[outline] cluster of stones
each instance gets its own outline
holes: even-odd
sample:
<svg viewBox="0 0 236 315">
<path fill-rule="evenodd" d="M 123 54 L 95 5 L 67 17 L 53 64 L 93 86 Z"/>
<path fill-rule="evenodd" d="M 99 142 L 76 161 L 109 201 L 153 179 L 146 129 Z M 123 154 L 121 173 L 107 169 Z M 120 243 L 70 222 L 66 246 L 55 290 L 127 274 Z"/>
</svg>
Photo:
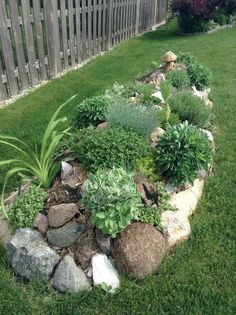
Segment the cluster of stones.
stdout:
<svg viewBox="0 0 236 315">
<path fill-rule="evenodd" d="M 82 192 L 81 186 L 85 180 L 73 167 L 66 162 L 62 162 L 61 184 L 67 194 L 74 193 L 74 202 L 49 205 L 47 213 L 41 212 L 37 215 L 33 223 L 32 229 L 28 228 L 19 230 L 6 244 L 7 251 L 9 259 L 15 273 L 20 276 L 29 280 L 35 277 L 39 277 L 44 280 L 50 281 L 54 288 L 60 292 L 67 292 L 72 293 L 89 289 L 93 286 L 101 285 L 105 288 L 112 291 L 116 290 L 120 284 L 120 278 L 118 272 L 128 274 L 137 279 L 141 279 L 154 272 L 161 263 L 166 254 L 182 241 L 187 240 L 191 232 L 189 218 L 193 213 L 202 194 L 205 178 L 209 173 L 202 170 L 192 186 L 187 186 L 185 190 L 180 192 L 176 191 L 174 187 L 166 186 L 167 191 L 171 194 L 170 205 L 176 207 L 178 211 L 166 211 L 161 214 L 161 223 L 163 227 L 163 233 L 159 232 L 151 225 L 138 222 L 131 223 L 116 239 L 112 239 L 90 225 L 86 210 L 81 212 L 81 206 L 79 202 Z M 165 71 L 169 71 L 176 67 L 176 57 L 172 52 L 168 52 L 162 57 L 165 64 L 153 75 L 152 80 L 156 83 L 157 91 L 154 95 L 164 101 L 159 88 L 160 81 L 165 79 Z M 135 179 L 136 185 L 143 201 L 150 206 L 155 206 L 149 197 L 155 190 L 151 184 L 143 180 Z M 154 146 L 165 130 L 157 128 L 149 138 Z M 193 86 L 193 93 L 207 102 L 209 91 L 199 92 Z M 206 133 L 214 148 L 214 142 L 212 134 L 206 130 L 202 130 Z M 16 199 L 17 195 L 13 194 L 5 203 L 11 203 Z M 106 122 L 98 128 L 107 128 Z"/>
</svg>

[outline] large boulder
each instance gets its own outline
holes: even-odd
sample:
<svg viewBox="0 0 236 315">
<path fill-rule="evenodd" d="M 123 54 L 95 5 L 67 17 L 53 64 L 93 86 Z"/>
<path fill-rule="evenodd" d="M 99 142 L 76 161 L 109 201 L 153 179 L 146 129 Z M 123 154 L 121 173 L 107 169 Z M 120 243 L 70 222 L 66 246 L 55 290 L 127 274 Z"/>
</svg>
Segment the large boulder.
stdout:
<svg viewBox="0 0 236 315">
<path fill-rule="evenodd" d="M 15 273 L 24 278 L 30 279 L 35 277 L 39 278 L 43 280 L 48 280 L 51 276 L 55 267 L 59 261 L 59 256 L 55 253 L 53 249 L 49 247 L 42 237 L 38 231 L 32 230 L 29 228 L 25 228 L 17 231 L 13 237 L 6 245 L 7 253 L 12 267 Z"/>
<path fill-rule="evenodd" d="M 74 293 L 88 289 L 92 286 L 81 268 L 76 265 L 73 259 L 70 255 L 66 255 L 62 260 L 59 265 L 56 271 L 52 280 L 52 284 L 57 291 L 61 292 Z"/>
<path fill-rule="evenodd" d="M 120 286 L 119 274 L 105 254 L 96 254 L 92 259 L 92 269 L 93 281 L 95 286 L 102 285 L 106 285 L 108 290 L 113 291 L 114 291 Z"/>
<path fill-rule="evenodd" d="M 72 221 L 59 228 L 52 228 L 48 230 L 46 235 L 49 243 L 54 246 L 60 248 L 68 247 L 72 245 L 78 240 L 80 236 L 84 231 L 85 230 L 85 226 L 74 221 Z"/>
<path fill-rule="evenodd" d="M 61 204 L 50 207 L 48 214 L 49 225 L 52 227 L 59 227 L 65 224 L 71 220 L 74 217 L 78 210 L 78 206 L 76 204 L 72 203 L 68 204 Z"/>
<path fill-rule="evenodd" d="M 135 222 L 130 225 L 124 230 L 123 234 L 118 237 L 114 242 L 114 255 L 119 271 L 124 273 L 128 273 L 132 276 L 136 278 L 141 279 L 145 277 L 155 271 L 162 261 L 165 253 L 165 242 L 164 238 L 160 232 L 155 229 L 152 225 Z"/>
</svg>

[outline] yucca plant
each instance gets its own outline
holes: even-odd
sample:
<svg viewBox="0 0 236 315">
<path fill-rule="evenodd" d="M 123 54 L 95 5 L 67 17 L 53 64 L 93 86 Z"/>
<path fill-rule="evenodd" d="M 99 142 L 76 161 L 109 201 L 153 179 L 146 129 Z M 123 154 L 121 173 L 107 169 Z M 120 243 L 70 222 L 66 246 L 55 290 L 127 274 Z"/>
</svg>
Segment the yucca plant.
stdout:
<svg viewBox="0 0 236 315">
<path fill-rule="evenodd" d="M 63 136 L 69 132 L 70 127 L 67 128 L 60 131 L 56 129 L 59 124 L 64 123 L 67 119 L 66 117 L 58 118 L 59 113 L 70 101 L 76 97 L 75 94 L 59 107 L 53 115 L 44 133 L 40 150 L 38 150 L 36 146 L 34 150 L 29 147 L 26 143 L 19 139 L 11 136 L 0 135 L 0 143 L 14 149 L 18 153 L 22 154 L 22 158 L 0 161 L 0 166 L 14 165 L 6 174 L 3 184 L 1 199 L 1 207 L 7 219 L 9 219 L 4 206 L 4 194 L 7 183 L 10 177 L 16 173 L 21 176 L 22 179 L 29 181 L 38 186 L 46 189 L 49 188 L 60 168 L 60 163 L 55 156 L 55 152 L 58 145 Z"/>
</svg>

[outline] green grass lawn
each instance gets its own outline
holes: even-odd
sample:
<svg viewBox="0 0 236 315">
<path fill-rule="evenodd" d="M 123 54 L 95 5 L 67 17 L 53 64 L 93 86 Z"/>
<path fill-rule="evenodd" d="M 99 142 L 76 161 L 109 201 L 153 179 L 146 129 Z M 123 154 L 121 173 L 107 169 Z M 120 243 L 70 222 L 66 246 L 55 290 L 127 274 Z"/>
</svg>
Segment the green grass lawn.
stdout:
<svg viewBox="0 0 236 315">
<path fill-rule="evenodd" d="M 36 282 L 24 285 L 16 282 L 7 263 L 4 250 L 0 254 L 0 314 L 28 314 L 109 315 L 113 314 L 146 315 L 173 314 L 195 315 L 236 314 L 236 259 L 235 255 L 236 207 L 236 43 L 236 28 L 228 29 L 211 34 L 196 36 L 178 37 L 174 23 L 170 25 L 130 40 L 108 53 L 93 60 L 81 69 L 70 73 L 52 82 L 0 111 L 0 131 L 23 138 L 29 143 L 40 142 L 42 133 L 54 110 L 71 95 L 78 93 L 78 101 L 95 94 L 102 93 L 116 81 L 125 82 L 134 78 L 139 73 L 148 68 L 152 61 L 159 61 L 162 54 L 169 49 L 175 52 L 188 51 L 196 56 L 199 60 L 210 68 L 213 74 L 211 96 L 214 103 L 215 122 L 217 126 L 215 137 L 217 149 L 214 174 L 207 180 L 203 197 L 196 213 L 191 219 L 192 231 L 190 239 L 181 245 L 170 255 L 164 261 L 156 274 L 140 282 L 125 278 L 119 291 L 113 295 L 106 294 L 99 289 L 75 295 L 60 295 L 49 287 Z M 0 147 L 1 160 L 14 154 Z M 65 110 L 69 117 L 73 116 L 74 102 Z M 15 181 L 11 181 L 9 189 L 13 188 Z M 3 179 L 3 172 L 0 172 L 0 184 Z"/>
</svg>

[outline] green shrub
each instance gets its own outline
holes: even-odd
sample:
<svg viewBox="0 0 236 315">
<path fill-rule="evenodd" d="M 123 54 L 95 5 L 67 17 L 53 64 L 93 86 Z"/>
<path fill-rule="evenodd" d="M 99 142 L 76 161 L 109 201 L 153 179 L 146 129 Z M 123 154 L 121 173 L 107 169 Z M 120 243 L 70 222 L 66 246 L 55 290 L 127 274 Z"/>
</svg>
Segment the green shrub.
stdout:
<svg viewBox="0 0 236 315">
<path fill-rule="evenodd" d="M 224 25 L 228 24 L 229 22 L 229 17 L 225 11 L 224 9 L 220 9 L 216 10 L 216 11 L 214 15 L 214 22 L 218 23 L 218 24 L 223 26 Z"/>
<path fill-rule="evenodd" d="M 92 211 L 92 223 L 105 234 L 111 235 L 112 237 L 116 237 L 116 235 L 126 228 L 134 216 L 138 209 L 142 205 L 141 198 L 137 190 L 131 174 L 127 173 L 123 168 L 114 168 L 109 171 L 99 170 L 93 175 L 92 173 L 84 184 L 84 188 L 82 202 L 86 207 Z"/>
<path fill-rule="evenodd" d="M 16 201 L 10 206 L 9 217 L 11 227 L 14 232 L 18 229 L 27 227 L 31 227 L 34 219 L 39 212 L 39 211 L 43 210 L 44 206 L 44 201 L 47 195 L 45 191 L 42 189 L 37 187 L 33 187 L 35 188 L 32 188 L 26 193 L 18 197 Z"/>
<path fill-rule="evenodd" d="M 98 130 L 92 133 L 85 135 L 82 139 L 76 150 L 76 154 L 83 164 L 87 170 L 94 172 L 101 168 L 124 167 L 129 169 L 133 169 L 135 165 L 136 160 L 149 155 L 151 150 L 149 143 L 142 137 L 133 132 L 120 128 L 107 128 L 102 130 Z"/>
<path fill-rule="evenodd" d="M 76 127 L 82 129 L 80 128 L 85 128 L 90 126 L 94 126 L 95 127 L 100 123 L 105 121 L 105 112 L 107 107 L 110 103 L 111 102 L 111 98 L 104 96 L 100 95 L 102 96 L 96 96 L 86 99 L 80 104 L 77 106 L 74 121 Z"/>
<path fill-rule="evenodd" d="M 190 80 L 186 70 L 182 69 L 174 69 L 176 70 L 169 71 L 166 75 L 166 80 L 171 82 L 174 87 L 178 89 L 181 89 L 186 88 L 190 86 Z"/>
<path fill-rule="evenodd" d="M 153 129 L 158 126 L 158 120 L 154 110 L 141 105 L 130 104 L 128 99 L 122 98 L 116 98 L 112 104 L 108 106 L 106 114 L 106 120 L 110 126 L 116 126 L 121 127 L 125 129 L 133 131 L 145 137 L 149 137 Z"/>
<path fill-rule="evenodd" d="M 170 112 L 171 113 L 167 115 L 167 109 L 163 108 L 163 109 L 156 111 L 156 114 L 160 123 L 161 128 L 166 129 L 169 125 L 173 126 L 181 122 L 180 121 L 178 114 Z"/>
<path fill-rule="evenodd" d="M 199 127 L 205 127 L 208 122 L 210 118 L 210 110 L 205 104 L 203 100 L 196 96 L 193 96 L 191 93 L 187 92 L 180 92 L 174 97 L 169 100 L 169 103 L 172 111 L 177 114 L 182 122 L 186 120 L 190 123 L 195 125 Z"/>
<path fill-rule="evenodd" d="M 165 101 L 166 102 L 167 102 L 173 91 L 173 84 L 172 86 L 171 82 L 164 80 L 163 79 L 160 83 L 160 90 Z"/>
<path fill-rule="evenodd" d="M 157 164 L 162 174 L 168 178 L 170 183 L 176 186 L 180 186 L 188 182 L 192 183 L 197 175 L 197 171 L 201 169 L 208 170 L 208 163 L 210 163 L 212 159 L 212 152 L 210 143 L 206 135 L 196 127 L 194 127 L 186 122 L 169 128 L 167 130 L 159 140 L 156 148 Z"/>
<path fill-rule="evenodd" d="M 187 52 L 183 52 L 178 55 L 178 62 L 183 62 L 186 66 L 187 73 L 190 79 L 191 85 L 195 85 L 195 86 L 198 90 L 202 90 L 206 87 L 209 86 L 210 81 L 211 73 L 209 69 L 198 62 L 196 58 Z"/>
<path fill-rule="evenodd" d="M 161 179 L 157 171 L 155 160 L 154 156 L 150 155 L 150 156 L 140 159 L 137 160 L 135 165 L 135 169 L 137 173 L 141 174 L 143 176 L 147 177 L 151 182 L 155 182 Z"/>
</svg>

